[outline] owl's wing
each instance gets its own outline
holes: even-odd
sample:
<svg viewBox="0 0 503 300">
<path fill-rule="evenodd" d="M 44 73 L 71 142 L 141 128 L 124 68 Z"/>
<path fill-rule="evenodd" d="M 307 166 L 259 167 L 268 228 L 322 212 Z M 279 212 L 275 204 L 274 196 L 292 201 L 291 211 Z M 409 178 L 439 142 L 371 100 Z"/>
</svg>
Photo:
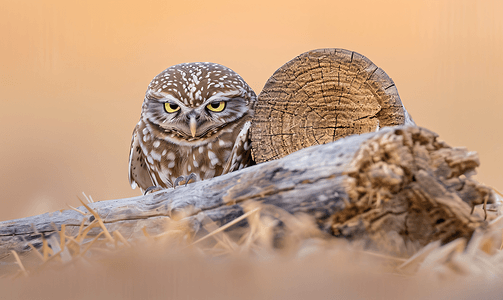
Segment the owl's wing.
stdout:
<svg viewBox="0 0 503 300">
<path fill-rule="evenodd" d="M 134 190 L 138 184 L 142 192 L 149 187 L 154 185 L 147 168 L 146 162 L 139 143 L 138 136 L 138 124 L 133 131 L 129 159 L 129 183 Z"/>
<path fill-rule="evenodd" d="M 244 125 L 237 137 L 230 156 L 223 170 L 222 175 L 235 171 L 254 164 L 251 155 L 251 128 L 251 122 L 249 121 L 244 124 Z"/>
</svg>

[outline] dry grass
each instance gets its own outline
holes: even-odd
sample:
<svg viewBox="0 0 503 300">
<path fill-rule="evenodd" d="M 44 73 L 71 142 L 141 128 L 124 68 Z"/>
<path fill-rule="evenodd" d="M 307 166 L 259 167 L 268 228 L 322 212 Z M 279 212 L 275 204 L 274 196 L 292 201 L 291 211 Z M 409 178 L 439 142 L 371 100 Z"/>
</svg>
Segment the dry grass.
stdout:
<svg viewBox="0 0 503 300">
<path fill-rule="evenodd" d="M 494 218 L 487 231 L 475 233 L 469 242 L 459 239 L 442 246 L 437 242 L 431 243 L 411 257 L 406 259 L 363 250 L 361 246 L 334 239 L 321 232 L 311 218 L 305 215 L 291 215 L 278 208 L 251 202 L 243 204 L 245 214 L 239 219 L 220 227 L 207 218 L 203 222 L 207 235 L 195 240 L 183 218 L 176 220 L 168 219 L 163 234 L 151 235 L 143 228 L 144 238 L 131 241 L 126 240 L 119 231 L 109 232 L 98 214 L 81 201 L 96 219 L 87 226 L 82 223 L 77 234 L 73 236 L 67 234 L 64 225 L 59 232 L 59 240 L 55 237 L 45 240 L 40 250 L 33 248 L 30 254 L 20 257 L 14 252 L 12 256 L 18 269 L 14 274 L 5 272 L 0 282 L 3 299 L 237 299 L 303 299 L 307 298 L 378 299 L 452 299 L 501 299 L 503 270 L 502 236 L 503 232 L 503 216 Z M 285 229 L 280 248 L 275 247 L 275 229 L 279 219 Z M 90 239 L 88 235 L 92 228 L 101 228 L 101 232 Z M 237 227 L 236 223 L 246 218 L 249 224 L 247 228 Z M 488 212 L 499 215 L 499 208 Z"/>
</svg>

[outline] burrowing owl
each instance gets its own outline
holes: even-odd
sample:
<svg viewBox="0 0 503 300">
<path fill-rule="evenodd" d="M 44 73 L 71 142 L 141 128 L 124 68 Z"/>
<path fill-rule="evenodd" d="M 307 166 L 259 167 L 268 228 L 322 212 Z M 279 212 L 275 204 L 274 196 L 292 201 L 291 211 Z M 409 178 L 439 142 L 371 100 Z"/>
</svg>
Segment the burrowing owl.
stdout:
<svg viewBox="0 0 503 300">
<path fill-rule="evenodd" d="M 141 117 L 133 132 L 129 161 L 129 181 L 133 189 L 137 186 L 143 191 L 152 186 L 167 188 L 172 187 L 177 177 L 194 173 L 202 180 L 231 172 L 253 164 L 251 154 L 250 127 L 256 101 L 256 94 L 237 73 L 228 68 L 218 64 L 206 63 L 185 63 L 170 67 L 159 74 L 149 84 L 142 107 Z"/>
</svg>

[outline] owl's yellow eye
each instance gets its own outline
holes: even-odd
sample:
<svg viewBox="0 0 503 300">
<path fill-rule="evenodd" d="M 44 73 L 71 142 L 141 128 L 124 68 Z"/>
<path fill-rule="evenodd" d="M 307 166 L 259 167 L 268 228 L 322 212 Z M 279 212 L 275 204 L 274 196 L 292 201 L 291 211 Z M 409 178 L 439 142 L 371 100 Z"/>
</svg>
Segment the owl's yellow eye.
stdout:
<svg viewBox="0 0 503 300">
<path fill-rule="evenodd" d="M 165 104 L 165 108 L 166 112 L 171 113 L 173 113 L 179 110 L 180 110 L 180 106 L 176 104 L 167 102 Z"/>
<path fill-rule="evenodd" d="M 216 112 L 220 112 L 224 110 L 226 105 L 226 103 L 225 101 L 221 101 L 219 102 L 213 102 L 207 105 L 207 108 L 211 111 Z"/>
</svg>

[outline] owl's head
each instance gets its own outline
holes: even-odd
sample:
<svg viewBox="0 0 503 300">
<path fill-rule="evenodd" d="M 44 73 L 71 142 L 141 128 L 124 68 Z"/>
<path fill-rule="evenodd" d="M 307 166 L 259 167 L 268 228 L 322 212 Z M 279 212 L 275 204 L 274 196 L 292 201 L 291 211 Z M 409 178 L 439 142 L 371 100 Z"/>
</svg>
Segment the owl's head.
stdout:
<svg viewBox="0 0 503 300">
<path fill-rule="evenodd" d="M 226 67 L 219 64 L 204 62 L 185 63 L 172 66 L 162 72 L 151 81 L 148 87 L 142 109 L 142 117 L 151 130 L 156 131 L 166 140 L 173 142 L 195 144 L 210 136 L 217 135 L 227 129 L 231 129 L 253 117 L 256 100 L 256 94 L 237 73 Z"/>
</svg>

